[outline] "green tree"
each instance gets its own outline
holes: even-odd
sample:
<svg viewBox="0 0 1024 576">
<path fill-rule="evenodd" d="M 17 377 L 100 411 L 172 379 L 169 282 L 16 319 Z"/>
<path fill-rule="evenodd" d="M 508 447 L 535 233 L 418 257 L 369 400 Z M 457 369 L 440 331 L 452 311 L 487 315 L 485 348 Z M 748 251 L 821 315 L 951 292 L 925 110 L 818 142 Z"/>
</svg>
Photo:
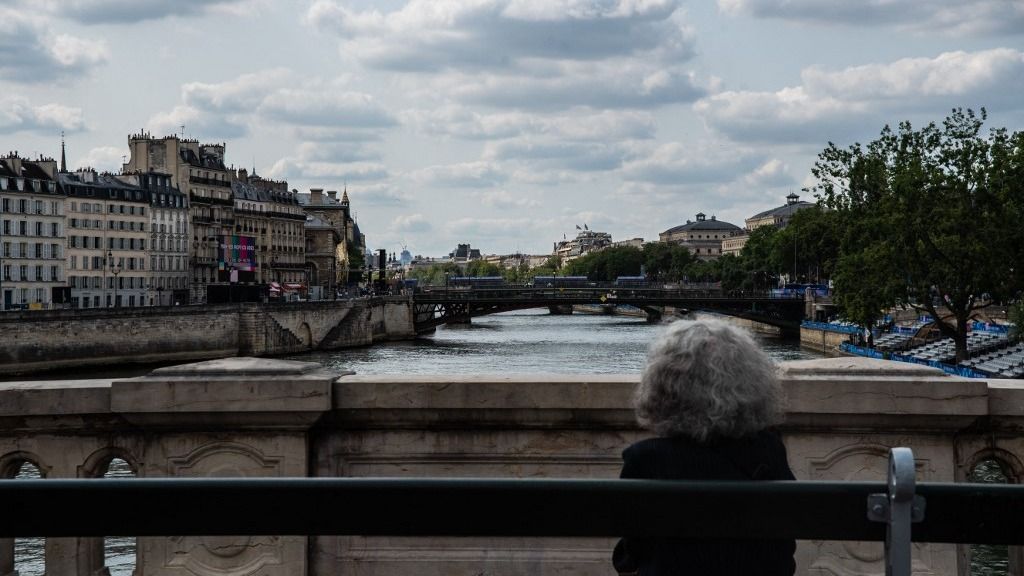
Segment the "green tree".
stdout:
<svg viewBox="0 0 1024 576">
<path fill-rule="evenodd" d="M 778 241 L 779 230 L 773 226 L 761 226 L 751 231 L 749 237 L 740 254 L 746 274 L 742 288 L 747 289 L 765 290 L 777 286 L 779 265 L 777 261 L 779 251 L 775 248 Z"/>
<path fill-rule="evenodd" d="M 586 276 L 593 281 L 613 281 L 620 276 L 639 276 L 643 262 L 643 254 L 641 250 L 630 246 L 623 246 L 603 249 L 599 251 L 589 253 L 568 263 L 564 268 L 566 276 Z"/>
<path fill-rule="evenodd" d="M 659 242 L 653 242 L 644 245 L 642 249 L 642 262 L 648 278 L 662 282 L 675 282 L 681 280 L 687 267 L 691 265 L 696 259 L 686 248 L 679 245 Z"/>
<path fill-rule="evenodd" d="M 957 361 L 967 359 L 966 326 L 973 310 L 989 305 L 988 295 L 997 297 L 1019 290 L 1013 258 L 1020 258 L 1021 225 L 1006 213 L 1020 208 L 1024 182 L 1019 178 L 1023 154 L 1021 134 L 995 130 L 987 138 L 980 135 L 986 115 L 984 108 L 978 116 L 972 110 L 954 109 L 939 127 L 934 122 L 917 131 L 906 121 L 894 131 L 886 125 L 878 139 L 863 147 L 857 143 L 843 150 L 831 143 L 819 156 L 812 171 L 818 181 L 813 190 L 824 205 L 835 211 L 843 225 L 834 281 L 838 303 L 848 317 L 868 325 L 888 306 L 905 303 L 933 315 L 942 334 L 955 340 Z"/>
<path fill-rule="evenodd" d="M 485 277 L 502 276 L 502 269 L 496 265 L 482 260 L 473 260 L 466 265 L 465 276 L 476 277 Z"/>
</svg>

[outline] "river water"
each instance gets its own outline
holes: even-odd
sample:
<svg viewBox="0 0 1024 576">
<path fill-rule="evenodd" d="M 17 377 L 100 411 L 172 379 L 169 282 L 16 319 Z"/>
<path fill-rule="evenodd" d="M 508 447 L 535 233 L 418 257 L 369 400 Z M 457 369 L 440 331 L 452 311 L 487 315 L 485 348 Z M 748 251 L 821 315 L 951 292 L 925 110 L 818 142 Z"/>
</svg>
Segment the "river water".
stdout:
<svg viewBox="0 0 1024 576">
<path fill-rule="evenodd" d="M 552 316 L 545 310 L 528 310 L 475 318 L 469 326 L 440 327 L 433 335 L 412 341 L 381 344 L 360 348 L 295 355 L 288 359 L 317 362 L 331 368 L 366 374 L 538 373 L 545 374 L 608 374 L 637 373 L 642 369 L 648 346 L 661 327 L 649 324 L 642 318 L 583 314 Z M 130 576 L 134 565 L 134 539 L 107 539 L 106 554 L 112 576 Z M 21 576 L 43 576 L 42 539 L 17 539 L 16 560 Z M 976 549 L 971 574 L 997 575 L 1006 573 L 1006 547 Z M 778 361 L 822 357 L 816 353 L 801 349 L 797 341 L 757 338 L 770 357 Z M 125 463 L 115 460 L 111 466 L 110 476 L 131 475 Z M 974 481 L 1006 481 L 992 474 Z M 37 470 L 23 469 L 24 477 L 38 476 Z"/>
<path fill-rule="evenodd" d="M 505 313 L 474 318 L 469 326 L 443 326 L 430 336 L 407 342 L 400 342 L 361 348 L 289 356 L 290 359 L 318 362 L 332 368 L 366 374 L 537 373 L 552 374 L 603 374 L 636 373 L 642 370 L 648 346 L 661 327 L 656 324 L 648 324 L 644 318 L 593 314 L 550 315 L 545 308 Z M 770 356 L 777 360 L 817 358 L 820 354 L 802 349 L 797 341 L 771 338 L 758 338 Z"/>
</svg>

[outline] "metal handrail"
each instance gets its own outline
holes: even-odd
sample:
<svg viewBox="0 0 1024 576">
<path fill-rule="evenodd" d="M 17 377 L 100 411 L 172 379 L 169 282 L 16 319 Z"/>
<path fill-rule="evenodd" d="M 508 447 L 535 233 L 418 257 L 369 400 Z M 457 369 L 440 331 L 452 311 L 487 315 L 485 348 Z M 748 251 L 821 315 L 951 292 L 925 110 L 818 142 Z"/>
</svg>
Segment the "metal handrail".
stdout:
<svg viewBox="0 0 1024 576">
<path fill-rule="evenodd" d="M 652 536 L 690 538 L 735 537 L 883 541 L 886 526 L 868 519 L 865 506 L 870 495 L 887 491 L 883 483 L 841 482 L 710 482 L 630 480 L 414 479 L 377 478 L 248 478 L 244 479 L 10 480 L 0 482 L 0 498 L 6 510 L 0 519 L 0 536 L 197 535 L 242 534 L 561 536 Z M 917 485 L 917 493 L 928 501 L 928 516 L 913 528 L 913 541 L 1024 544 L 1024 490 L 1021 486 L 925 483 Z"/>
</svg>

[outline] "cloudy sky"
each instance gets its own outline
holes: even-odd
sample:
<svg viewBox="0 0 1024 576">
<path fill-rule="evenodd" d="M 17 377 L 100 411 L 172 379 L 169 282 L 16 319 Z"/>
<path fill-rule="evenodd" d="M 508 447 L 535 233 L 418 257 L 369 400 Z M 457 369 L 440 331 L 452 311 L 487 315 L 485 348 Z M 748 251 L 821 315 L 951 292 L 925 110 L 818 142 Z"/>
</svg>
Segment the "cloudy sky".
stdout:
<svg viewBox="0 0 1024 576">
<path fill-rule="evenodd" d="M 746 216 L 782 203 L 785 195 L 811 183 L 809 172 L 816 155 L 829 141 L 845 144 L 872 139 L 885 123 L 938 121 L 954 106 L 988 107 L 991 125 L 1024 130 L 1024 0 L 413 0 L 407 1 L 281 0 L 0 0 L 0 150 L 58 156 L 61 129 L 67 133 L 69 164 L 116 171 L 127 151 L 127 135 L 141 129 L 227 143 L 228 164 L 250 167 L 301 190 L 347 188 L 369 247 L 438 256 L 467 241 L 487 253 L 545 253 L 582 223 L 620 238 L 656 239 L 658 233 L 703 212 L 740 225 Z"/>
</svg>

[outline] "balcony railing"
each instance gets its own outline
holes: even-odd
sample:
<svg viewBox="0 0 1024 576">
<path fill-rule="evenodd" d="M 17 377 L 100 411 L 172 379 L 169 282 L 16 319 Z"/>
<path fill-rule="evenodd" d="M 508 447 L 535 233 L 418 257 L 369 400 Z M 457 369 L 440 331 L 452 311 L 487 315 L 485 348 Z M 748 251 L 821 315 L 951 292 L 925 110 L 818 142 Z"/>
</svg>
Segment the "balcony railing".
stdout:
<svg viewBox="0 0 1024 576">
<path fill-rule="evenodd" d="M 231 188 L 231 183 L 228 181 L 226 181 L 208 178 L 196 176 L 190 176 L 189 181 L 190 183 L 206 185 L 211 186 Z"/>
</svg>

